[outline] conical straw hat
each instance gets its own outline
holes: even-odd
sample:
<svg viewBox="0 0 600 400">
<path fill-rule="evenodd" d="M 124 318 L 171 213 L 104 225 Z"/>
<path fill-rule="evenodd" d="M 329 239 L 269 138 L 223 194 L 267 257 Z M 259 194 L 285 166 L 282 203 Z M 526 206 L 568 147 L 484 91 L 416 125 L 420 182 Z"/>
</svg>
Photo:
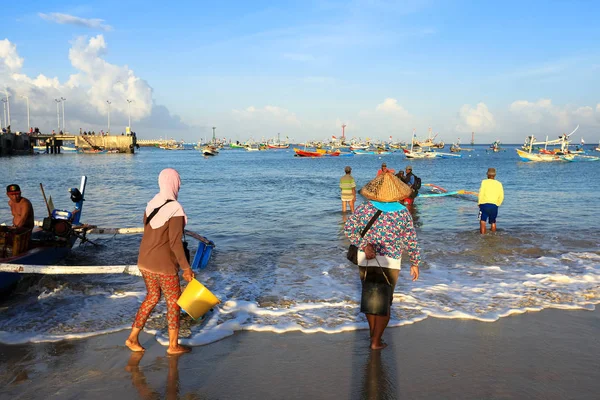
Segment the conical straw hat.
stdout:
<svg viewBox="0 0 600 400">
<path fill-rule="evenodd" d="M 379 175 L 369 182 L 360 191 L 361 195 L 370 200 L 381 202 L 394 202 L 402 200 L 408 197 L 412 194 L 412 189 L 398 178 L 390 172 L 386 172 Z"/>
</svg>

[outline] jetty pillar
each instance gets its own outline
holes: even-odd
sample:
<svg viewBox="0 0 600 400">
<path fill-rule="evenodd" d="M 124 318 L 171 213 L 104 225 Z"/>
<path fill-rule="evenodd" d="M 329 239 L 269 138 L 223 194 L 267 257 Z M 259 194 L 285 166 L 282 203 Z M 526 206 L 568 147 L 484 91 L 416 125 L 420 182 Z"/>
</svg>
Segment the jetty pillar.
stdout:
<svg viewBox="0 0 600 400">
<path fill-rule="evenodd" d="M 121 153 L 127 153 L 131 154 L 135 153 L 136 144 L 136 136 L 132 135 L 107 135 L 103 136 L 93 135 L 79 135 L 75 137 L 75 146 L 78 148 L 88 148 L 86 149 L 100 148 L 108 150 L 115 150 Z"/>
</svg>

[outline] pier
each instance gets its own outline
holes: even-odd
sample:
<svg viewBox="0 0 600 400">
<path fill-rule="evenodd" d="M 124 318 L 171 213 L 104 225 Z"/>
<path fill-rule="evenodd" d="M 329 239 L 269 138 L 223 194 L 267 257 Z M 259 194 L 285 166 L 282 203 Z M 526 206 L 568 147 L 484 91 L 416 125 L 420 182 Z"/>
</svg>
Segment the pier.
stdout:
<svg viewBox="0 0 600 400">
<path fill-rule="evenodd" d="M 43 134 L 32 134 L 18 133 L 2 133 L 0 136 L 0 155 L 10 155 L 33 154 L 33 146 L 37 145 L 41 146 L 45 145 L 49 153 L 60 153 L 60 146 L 62 146 L 63 142 L 72 141 L 77 149 L 89 150 L 100 149 L 112 150 L 121 153 L 125 153 L 134 154 L 137 146 L 137 139 L 135 135 L 102 135 Z"/>
</svg>

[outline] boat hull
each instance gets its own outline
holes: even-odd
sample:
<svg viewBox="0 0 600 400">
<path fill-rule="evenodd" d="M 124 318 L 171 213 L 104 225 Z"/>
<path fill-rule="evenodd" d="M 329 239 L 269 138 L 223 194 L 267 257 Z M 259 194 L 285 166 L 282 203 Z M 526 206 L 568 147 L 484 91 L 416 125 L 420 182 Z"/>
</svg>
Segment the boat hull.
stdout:
<svg viewBox="0 0 600 400">
<path fill-rule="evenodd" d="M 18 256 L 0 259 L 0 263 L 13 264 L 38 265 L 52 265 L 65 258 L 70 251 L 77 238 L 73 235 L 70 240 L 60 247 L 48 246 L 35 247 Z M 4 293 L 11 290 L 20 279 L 22 275 L 18 273 L 0 272 L 0 293 Z M 44 232 L 39 231 L 32 233 L 32 242 L 36 240 L 36 233 L 40 234 Z"/>
<path fill-rule="evenodd" d="M 516 149 L 517 152 L 522 161 L 531 162 L 529 161 L 538 162 L 543 162 L 562 161 L 559 155 L 549 154 L 532 153 L 526 152 L 520 149 Z"/>
</svg>

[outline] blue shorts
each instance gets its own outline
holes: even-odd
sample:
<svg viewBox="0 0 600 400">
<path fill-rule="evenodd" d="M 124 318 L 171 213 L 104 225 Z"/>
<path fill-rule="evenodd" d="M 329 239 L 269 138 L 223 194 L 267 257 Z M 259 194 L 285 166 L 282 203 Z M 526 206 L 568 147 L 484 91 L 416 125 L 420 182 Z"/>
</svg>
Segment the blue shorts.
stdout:
<svg viewBox="0 0 600 400">
<path fill-rule="evenodd" d="M 496 223 L 496 220 L 498 212 L 498 206 L 494 204 L 487 203 L 485 204 L 480 204 L 479 207 L 480 208 L 479 215 L 479 219 L 482 221 L 487 221 L 489 218 L 489 223 L 491 224 Z"/>
</svg>

